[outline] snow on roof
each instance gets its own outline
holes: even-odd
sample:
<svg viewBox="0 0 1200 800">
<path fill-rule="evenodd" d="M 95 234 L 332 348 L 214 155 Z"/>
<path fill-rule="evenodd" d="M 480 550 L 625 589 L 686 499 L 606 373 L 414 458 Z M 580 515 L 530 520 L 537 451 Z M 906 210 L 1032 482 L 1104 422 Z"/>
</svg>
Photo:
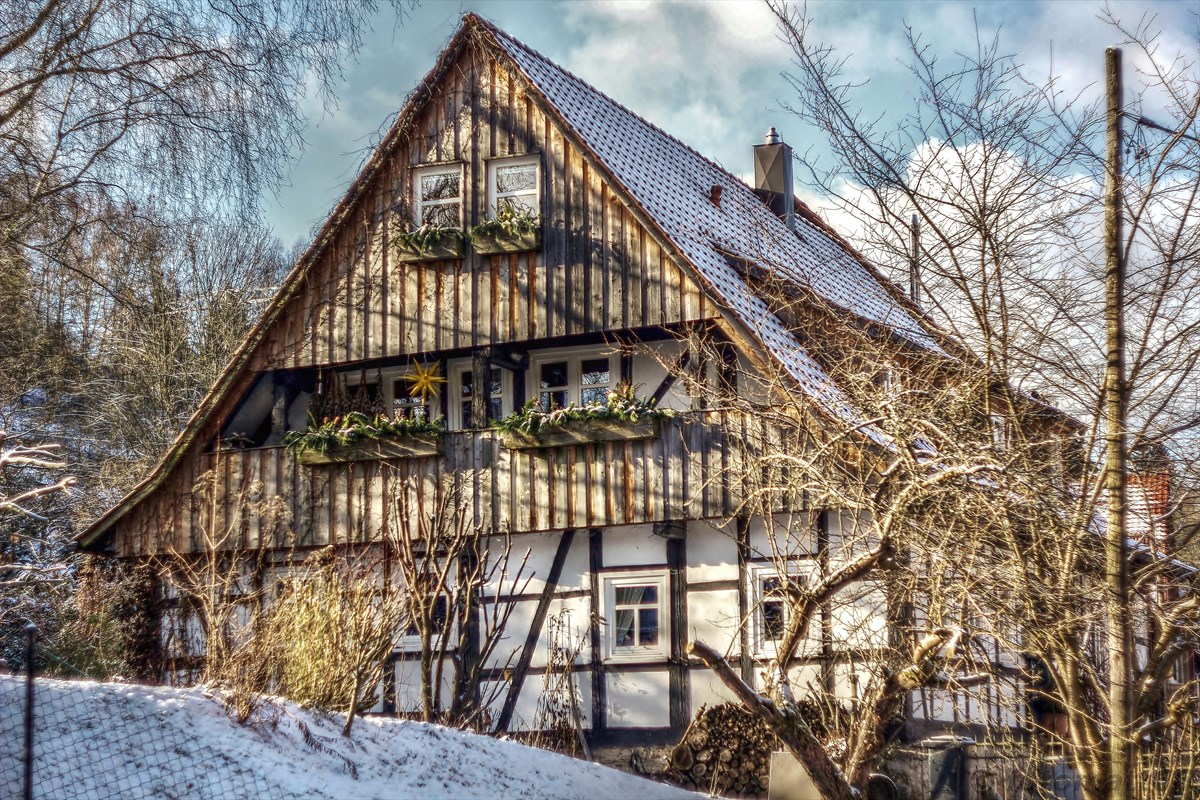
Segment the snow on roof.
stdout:
<svg viewBox="0 0 1200 800">
<path fill-rule="evenodd" d="M 483 21 L 497 43 L 547 101 L 655 223 L 724 304 L 750 329 L 810 396 L 839 417 L 857 422 L 859 418 L 835 383 L 729 263 L 724 254 L 732 254 L 806 288 L 850 314 L 885 326 L 916 346 L 939 353 L 943 352 L 913 315 L 897 301 L 857 258 L 815 225 L 797 216 L 795 231 L 790 230 L 749 187 L 732 174 L 499 29 Z M 711 200 L 713 186 L 721 188 L 719 205 Z"/>
<path fill-rule="evenodd" d="M 221 702 L 203 690 L 37 679 L 35 695 L 35 751 L 33 796 L 63 798 L 301 798 L 305 800 L 340 800 L 344 798 L 581 798 L 615 797 L 676 799 L 699 798 L 696 794 L 587 762 L 513 742 L 417 722 L 374 718 L 356 719 L 349 738 L 341 736 L 342 716 L 307 711 L 280 700 L 252 725 L 238 725 L 224 713 Z M 0 796 L 19 796 L 22 777 L 21 749 L 25 683 L 17 677 L 0 676 Z"/>
</svg>

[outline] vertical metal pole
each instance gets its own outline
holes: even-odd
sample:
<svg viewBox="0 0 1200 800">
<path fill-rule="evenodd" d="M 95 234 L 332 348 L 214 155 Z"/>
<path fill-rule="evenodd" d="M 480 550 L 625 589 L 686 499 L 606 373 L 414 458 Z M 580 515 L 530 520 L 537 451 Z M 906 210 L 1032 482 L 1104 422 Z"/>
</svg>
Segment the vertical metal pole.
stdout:
<svg viewBox="0 0 1200 800">
<path fill-rule="evenodd" d="M 1127 533 L 1128 529 L 1126 488 L 1128 471 L 1127 433 L 1128 393 L 1126 370 L 1126 340 L 1124 307 L 1126 274 L 1122 250 L 1121 127 L 1123 96 L 1120 49 L 1108 48 L 1105 53 L 1107 108 L 1106 133 L 1106 180 L 1104 190 L 1106 271 L 1106 340 L 1107 358 L 1104 389 L 1106 437 L 1105 448 L 1105 483 L 1107 491 L 1107 523 L 1105 581 L 1109 667 L 1108 707 L 1110 725 L 1108 751 L 1109 800 L 1125 800 L 1132 796 L 1133 749 L 1130 729 L 1132 706 L 1132 659 L 1133 649 Z"/>
<path fill-rule="evenodd" d="M 34 672 L 35 640 L 37 629 L 34 624 L 30 623 L 25 626 L 26 638 L 26 706 L 24 724 L 24 772 L 23 795 L 24 800 L 32 800 L 33 795 L 32 786 L 33 775 L 34 715 Z"/>
</svg>

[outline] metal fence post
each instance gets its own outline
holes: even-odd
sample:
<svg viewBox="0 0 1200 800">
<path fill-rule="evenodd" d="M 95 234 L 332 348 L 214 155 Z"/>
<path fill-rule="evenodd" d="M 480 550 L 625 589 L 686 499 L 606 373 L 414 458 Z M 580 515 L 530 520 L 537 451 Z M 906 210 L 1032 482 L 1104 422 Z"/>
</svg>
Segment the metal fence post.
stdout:
<svg viewBox="0 0 1200 800">
<path fill-rule="evenodd" d="M 23 800 L 32 800 L 33 794 L 33 762 L 34 754 L 33 750 L 34 740 L 34 667 L 36 627 L 32 622 L 25 626 L 26 638 L 26 706 L 24 724 L 24 773 Z"/>
</svg>

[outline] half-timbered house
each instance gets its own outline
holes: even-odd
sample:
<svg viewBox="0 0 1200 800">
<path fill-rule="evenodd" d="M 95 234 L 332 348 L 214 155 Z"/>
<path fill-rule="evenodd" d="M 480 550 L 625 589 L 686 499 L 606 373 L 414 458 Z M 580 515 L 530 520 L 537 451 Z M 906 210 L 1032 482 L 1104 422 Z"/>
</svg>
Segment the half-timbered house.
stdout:
<svg viewBox="0 0 1200 800">
<path fill-rule="evenodd" d="M 852 405 L 825 368 L 763 294 L 759 271 L 874 329 L 912 353 L 941 353 L 944 345 L 911 302 L 792 197 L 790 150 L 773 135 L 754 149 L 756 186 L 743 181 L 486 21 L 469 14 L 179 437 L 148 477 L 81 536 L 82 547 L 129 559 L 198 548 L 202 536 L 194 488 L 203 474 L 216 481 L 211 504 L 243 548 L 285 549 L 282 529 L 234 502 L 250 487 L 287 507 L 289 551 L 377 543 L 397 521 L 390 499 L 398 482 L 434 489 L 448 478 L 459 482 L 476 525 L 529 551 L 528 574 L 486 680 L 502 683 L 494 716 L 501 728 L 530 723 L 548 658 L 547 620 L 569 610 L 582 645 L 576 665 L 583 724 L 594 744 L 676 739 L 699 705 L 725 697 L 719 682 L 684 649 L 696 637 L 727 653 L 752 680 L 756 661 L 769 655 L 784 611 L 771 592 L 779 585 L 767 517 L 749 514 L 741 471 L 755 442 L 787 448 L 769 422 L 713 402 L 718 386 L 741 393 L 786 390 L 803 397 L 814 418 L 854 425 Z M 545 408 L 600 401 L 623 385 L 673 413 L 646 423 L 515 443 L 488 425 L 534 401 Z M 408 444 L 300 460 L 282 445 L 287 433 L 351 408 L 411 418 L 445 418 L 445 430 Z M 888 635 L 869 607 L 828 617 L 799 655 L 796 672 L 852 692 L 854 665 L 835 654 Z M 854 512 L 779 502 L 808 533 L 794 569 L 813 569 L 844 527 L 859 524 Z M 491 238 L 468 233 L 506 209 L 537 220 L 532 229 Z M 406 651 L 398 646 L 386 706 L 401 711 L 407 706 Z M 413 234 L 448 227 L 469 234 L 440 240 Z M 701 358 L 700 339 L 720 358 Z"/>
</svg>

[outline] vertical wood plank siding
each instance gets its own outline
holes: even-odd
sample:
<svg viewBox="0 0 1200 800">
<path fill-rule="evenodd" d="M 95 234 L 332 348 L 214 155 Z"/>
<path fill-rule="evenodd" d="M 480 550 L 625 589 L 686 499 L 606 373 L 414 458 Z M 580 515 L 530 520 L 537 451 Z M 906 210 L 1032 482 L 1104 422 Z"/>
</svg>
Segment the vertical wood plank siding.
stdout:
<svg viewBox="0 0 1200 800">
<path fill-rule="evenodd" d="M 256 354 L 254 370 L 342 364 L 359 360 L 709 318 L 718 312 L 696 283 L 679 269 L 634 218 L 596 169 L 545 114 L 532 103 L 518 79 L 468 53 L 413 127 L 414 135 L 402 142 L 306 280 Z M 468 246 L 464 259 L 412 264 L 396 263 L 392 249 L 396 234 L 404 230 L 412 211 L 412 168 L 432 161 L 464 164 L 463 205 L 466 228 L 480 222 L 487 212 L 487 163 L 492 159 L 533 153 L 542 155 L 544 252 L 480 257 Z"/>
<path fill-rule="evenodd" d="M 720 438 L 689 418 L 668 424 L 661 439 L 565 449 L 539 454 L 507 452 L 486 432 L 449 434 L 444 458 L 378 465 L 301 468 L 281 450 L 271 448 L 218 455 L 203 452 L 259 371 L 334 365 L 573 334 L 585 334 L 714 318 L 719 310 L 641 225 L 605 176 L 531 99 L 521 81 L 469 48 L 388 158 L 261 341 L 221 408 L 161 486 L 123 518 L 116 528 L 116 551 L 127 554 L 199 547 L 203 526 L 214 524 L 194 486 L 209 469 L 219 470 L 216 504 L 221 524 L 233 524 L 242 543 L 253 544 L 273 530 L 246 499 L 270 495 L 282 499 L 300 544 L 313 545 L 376 537 L 387 476 L 434 486 L 443 470 L 462 476 L 474 471 L 475 512 L 498 531 L 596 527 L 728 512 L 736 495 L 720 467 L 732 457 L 712 456 L 693 464 L 686 448 L 721 448 Z M 413 167 L 432 162 L 460 162 L 464 168 L 463 203 L 465 228 L 480 222 L 487 213 L 487 166 L 490 159 L 535 153 L 541 156 L 544 251 L 480 257 L 469 245 L 464 258 L 412 264 L 397 261 L 392 245 L 411 217 Z M 236 519 L 225 516 L 235 502 L 245 509 Z M 726 494 L 710 494 L 718 483 Z"/>
<path fill-rule="evenodd" d="M 183 470 L 123 520 L 117 542 L 120 556 L 144 554 L 169 547 L 195 548 L 200 540 L 198 525 L 236 532 L 231 540 L 243 545 L 286 546 L 286 528 L 293 531 L 297 547 L 377 541 L 396 520 L 392 495 L 403 486 L 413 493 L 409 513 L 424 513 L 447 476 L 463 486 L 464 500 L 484 529 L 493 532 L 604 528 L 630 524 L 731 517 L 742 511 L 743 485 L 723 464 L 741 462 L 765 440 L 780 440 L 780 433 L 758 417 L 732 418 L 728 411 L 689 412 L 663 421 L 662 435 L 652 439 L 527 450 L 507 450 L 491 431 L 464 431 L 445 434 L 443 456 L 301 467 L 282 447 L 206 453 L 197 462 L 201 486 L 204 472 L 217 477 L 215 511 L 206 492 L 192 490 L 191 473 Z M 179 513 L 194 504 L 199 514 Z M 271 517 L 282 506 L 283 518 Z M 159 528 L 179 524 L 180 530 Z"/>
</svg>

